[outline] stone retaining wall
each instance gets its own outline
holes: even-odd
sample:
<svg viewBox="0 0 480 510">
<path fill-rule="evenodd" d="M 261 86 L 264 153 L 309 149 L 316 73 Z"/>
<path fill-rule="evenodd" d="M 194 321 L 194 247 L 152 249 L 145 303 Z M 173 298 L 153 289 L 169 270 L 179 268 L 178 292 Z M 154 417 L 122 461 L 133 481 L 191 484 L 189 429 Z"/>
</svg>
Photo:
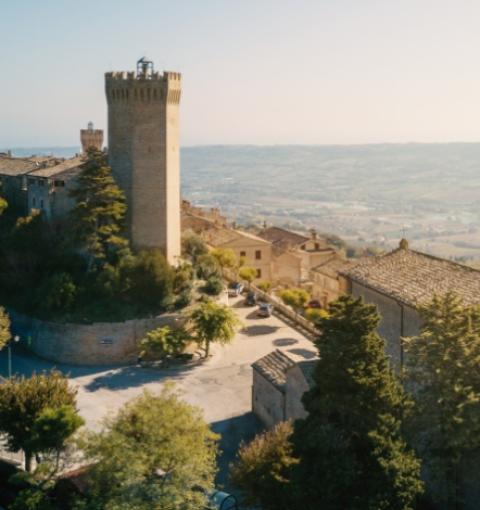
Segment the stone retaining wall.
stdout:
<svg viewBox="0 0 480 510">
<path fill-rule="evenodd" d="M 19 335 L 21 343 L 30 348 L 34 353 L 43 358 L 61 363 L 76 365 L 106 365 L 134 363 L 137 359 L 138 353 L 137 344 L 145 335 L 149 331 L 162 326 L 168 325 L 176 327 L 183 322 L 180 314 L 165 314 L 154 318 L 138 319 L 114 323 L 103 323 L 81 324 L 41 321 L 9 310 L 10 317 L 12 322 L 12 335 Z"/>
</svg>

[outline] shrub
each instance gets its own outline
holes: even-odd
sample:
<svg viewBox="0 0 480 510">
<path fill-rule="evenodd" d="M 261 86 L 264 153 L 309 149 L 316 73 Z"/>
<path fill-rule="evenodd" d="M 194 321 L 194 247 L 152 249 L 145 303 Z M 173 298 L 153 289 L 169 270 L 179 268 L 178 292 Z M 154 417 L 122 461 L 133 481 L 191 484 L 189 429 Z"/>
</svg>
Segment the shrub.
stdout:
<svg viewBox="0 0 480 510">
<path fill-rule="evenodd" d="M 217 276 L 211 276 L 207 281 L 203 287 L 203 291 L 208 294 L 211 295 L 219 295 L 222 291 L 224 287 L 223 280 Z"/>
<path fill-rule="evenodd" d="M 184 328 L 174 329 L 167 325 L 148 332 L 145 337 L 140 341 L 141 353 L 142 357 L 152 360 L 163 359 L 167 357 L 179 355 L 185 348 L 189 340 L 189 336 Z"/>
<path fill-rule="evenodd" d="M 256 269 L 251 267 L 245 266 L 246 267 L 241 267 L 239 271 L 239 277 L 244 280 L 250 283 L 255 279 L 257 275 L 257 271 Z"/>
</svg>

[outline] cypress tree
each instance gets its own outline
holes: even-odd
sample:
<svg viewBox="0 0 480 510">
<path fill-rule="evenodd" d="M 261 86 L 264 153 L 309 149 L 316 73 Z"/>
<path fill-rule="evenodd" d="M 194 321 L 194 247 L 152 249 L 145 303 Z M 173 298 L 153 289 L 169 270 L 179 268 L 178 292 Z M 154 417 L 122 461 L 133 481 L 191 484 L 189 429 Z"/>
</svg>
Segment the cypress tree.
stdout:
<svg viewBox="0 0 480 510">
<path fill-rule="evenodd" d="M 404 440 L 402 434 L 402 419 L 411 406 L 401 385 L 393 373 L 384 350 L 384 342 L 375 331 L 380 319 L 375 307 L 351 296 L 343 296 L 330 306 L 328 316 L 320 320 L 321 336 L 316 342 L 320 356 L 315 372 L 313 388 L 305 394 L 303 401 L 308 414 L 307 418 L 296 422 L 293 437 L 294 455 L 301 459 L 294 471 L 294 507 L 306 510 L 408 510 L 413 508 L 416 498 L 422 491 L 419 462 Z"/>
</svg>

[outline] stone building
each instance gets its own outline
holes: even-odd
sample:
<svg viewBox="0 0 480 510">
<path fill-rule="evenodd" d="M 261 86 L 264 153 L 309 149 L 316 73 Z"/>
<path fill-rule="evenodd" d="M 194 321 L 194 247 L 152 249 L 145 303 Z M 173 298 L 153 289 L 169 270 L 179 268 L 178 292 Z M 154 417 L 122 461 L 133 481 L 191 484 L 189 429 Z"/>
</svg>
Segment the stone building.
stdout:
<svg viewBox="0 0 480 510">
<path fill-rule="evenodd" d="M 73 158 L 58 162 L 58 164 L 51 166 L 47 166 L 34 170 L 27 175 L 27 212 L 30 213 L 36 210 L 41 211 L 47 220 L 62 220 L 75 205 L 75 200 L 70 196 L 70 192 L 76 185 L 76 179 L 81 172 L 84 161 L 82 157 L 78 156 Z"/>
<path fill-rule="evenodd" d="M 403 366 L 405 356 L 402 338 L 417 335 L 422 324 L 417 310 L 418 306 L 431 300 L 434 295 L 444 295 L 450 291 L 454 292 L 467 304 L 480 304 L 480 271 L 454 262 L 409 249 L 407 240 L 401 240 L 399 248 L 385 255 L 368 258 L 351 268 L 341 272 L 346 290 L 355 296 L 361 296 L 366 302 L 375 304 L 381 316 L 378 332 L 386 341 L 386 350 L 396 368 Z"/>
<path fill-rule="evenodd" d="M 162 249 L 170 263 L 176 263 L 180 255 L 180 184 L 179 133 L 179 108 L 181 92 L 181 74 L 176 72 L 159 73 L 154 71 L 152 62 L 142 57 L 137 63 L 137 72 L 109 72 L 105 74 L 105 86 L 108 109 L 108 148 L 110 165 L 117 183 L 125 193 L 128 207 L 127 224 L 130 239 L 134 248 L 150 247 Z"/>
<path fill-rule="evenodd" d="M 344 258 L 344 257 L 336 253 L 310 270 L 311 293 L 312 297 L 320 302 L 323 308 L 327 308 L 328 304 L 347 292 L 347 287 L 345 283 L 345 279 L 340 276 L 341 271 L 345 271 L 354 266 L 355 262 Z"/>
<path fill-rule="evenodd" d="M 318 236 L 315 230 L 312 229 L 310 238 L 305 236 L 279 227 L 271 226 L 262 230 L 257 236 L 271 243 L 273 256 L 272 271 L 274 280 L 280 283 L 290 285 L 299 285 L 308 281 L 310 269 L 336 254 L 335 250 L 327 244 L 326 240 Z"/>
<path fill-rule="evenodd" d="M 103 146 L 103 130 L 98 129 L 94 129 L 94 126 L 92 122 L 89 122 L 87 128 L 81 130 L 81 140 L 82 150 L 84 154 L 91 148 L 101 151 Z"/>
<path fill-rule="evenodd" d="M 277 349 L 253 363 L 252 394 L 252 411 L 258 417 L 265 427 L 270 428 L 283 421 L 303 418 L 307 415 L 301 400 L 304 392 L 311 388 L 316 360 L 302 360 L 297 362 L 281 351 Z"/>
</svg>

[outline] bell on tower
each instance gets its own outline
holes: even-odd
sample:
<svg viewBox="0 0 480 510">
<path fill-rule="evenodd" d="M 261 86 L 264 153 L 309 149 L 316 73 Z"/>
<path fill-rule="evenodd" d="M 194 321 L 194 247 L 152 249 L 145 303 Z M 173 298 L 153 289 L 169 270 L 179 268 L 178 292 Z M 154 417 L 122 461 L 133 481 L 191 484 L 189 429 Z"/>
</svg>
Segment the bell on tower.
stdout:
<svg viewBox="0 0 480 510">
<path fill-rule="evenodd" d="M 145 56 L 143 57 L 137 61 L 137 78 L 140 78 L 147 79 L 152 77 L 154 69 L 153 65 L 153 61 L 148 60 Z"/>
</svg>

